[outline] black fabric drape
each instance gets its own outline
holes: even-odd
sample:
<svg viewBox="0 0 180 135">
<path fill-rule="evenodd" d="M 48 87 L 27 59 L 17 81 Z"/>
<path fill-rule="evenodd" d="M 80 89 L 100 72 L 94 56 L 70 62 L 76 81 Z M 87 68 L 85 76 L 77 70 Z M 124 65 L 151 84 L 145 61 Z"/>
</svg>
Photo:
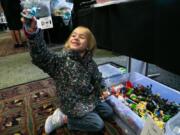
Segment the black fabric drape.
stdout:
<svg viewBox="0 0 180 135">
<path fill-rule="evenodd" d="M 180 66 L 179 61 L 180 55 L 178 47 L 180 43 L 179 37 L 180 25 L 179 17 L 180 13 L 180 5 L 178 0 L 140 0 L 138 1 L 133 1 L 91 9 L 82 10 L 78 12 L 78 17 L 79 25 L 83 25 L 89 27 L 95 35 L 97 42 L 98 47 L 110 50 L 117 52 L 122 55 L 126 55 L 151 63 L 155 64 L 173 73 L 180 74 Z"/>
</svg>

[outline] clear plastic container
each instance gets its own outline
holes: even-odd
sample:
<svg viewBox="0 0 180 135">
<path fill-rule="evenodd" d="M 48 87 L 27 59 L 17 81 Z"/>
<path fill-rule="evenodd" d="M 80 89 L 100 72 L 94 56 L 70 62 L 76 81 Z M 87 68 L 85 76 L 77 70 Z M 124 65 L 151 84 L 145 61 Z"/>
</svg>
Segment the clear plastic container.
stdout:
<svg viewBox="0 0 180 135">
<path fill-rule="evenodd" d="M 50 6 L 50 1 L 48 0 L 21 0 L 21 5 L 23 9 L 23 13 L 22 11 L 21 14 L 23 17 L 31 19 L 34 15 L 37 18 L 41 18 L 50 16 L 51 15 Z"/>
<path fill-rule="evenodd" d="M 120 76 L 122 77 L 118 78 L 120 80 L 115 80 L 118 82 L 124 82 L 128 80 L 132 82 L 132 83 L 136 85 L 137 84 L 141 84 L 145 86 L 152 85 L 152 89 L 151 89 L 153 94 L 159 94 L 161 98 L 167 99 L 168 101 L 177 103 L 178 105 L 180 102 L 180 92 L 174 89 L 162 84 L 147 77 L 143 75 L 136 72 L 130 72 L 132 73 L 128 73 Z"/>
<path fill-rule="evenodd" d="M 166 135 L 180 135 L 180 112 L 177 114 L 169 120 L 166 124 L 165 131 L 166 129 L 165 134 Z"/>
<path fill-rule="evenodd" d="M 99 64 L 98 68 L 101 73 L 102 73 L 103 82 L 102 83 L 107 87 L 109 87 L 117 85 L 120 83 L 119 81 L 122 75 L 122 74 L 126 73 L 126 68 L 121 66 L 117 67 L 112 65 L 114 63 L 110 64 L 112 63 L 108 63 L 100 65 Z"/>
<path fill-rule="evenodd" d="M 112 83 L 121 83 L 125 82 L 129 80 L 130 81 L 135 85 L 137 84 L 141 84 L 145 86 L 152 86 L 152 90 L 151 88 L 153 94 L 159 94 L 161 98 L 167 99 L 168 101 L 177 103 L 178 105 L 180 102 L 180 92 L 167 86 L 162 84 L 147 77 L 143 75 L 136 72 L 133 72 L 129 73 L 120 75 L 122 76 L 116 77 L 118 76 L 113 76 L 108 78 L 108 83 L 106 82 L 110 87 Z M 180 135 L 180 111 L 179 113 L 169 120 L 166 125 L 166 135 Z M 135 132 L 137 135 L 138 128 L 131 128 L 133 132 Z M 132 127 L 132 124 L 126 120 L 125 123 L 131 127 Z M 139 128 L 140 126 L 139 130 L 140 129 L 144 128 L 142 127 L 143 123 L 141 123 L 135 122 L 140 125 Z M 135 117 L 132 117 L 135 121 L 136 120 Z M 125 118 L 124 116 L 121 118 Z M 128 114 L 127 112 L 126 116 Z M 122 108 L 121 110 L 123 110 Z M 131 117 L 131 115 L 129 116 Z"/>
</svg>

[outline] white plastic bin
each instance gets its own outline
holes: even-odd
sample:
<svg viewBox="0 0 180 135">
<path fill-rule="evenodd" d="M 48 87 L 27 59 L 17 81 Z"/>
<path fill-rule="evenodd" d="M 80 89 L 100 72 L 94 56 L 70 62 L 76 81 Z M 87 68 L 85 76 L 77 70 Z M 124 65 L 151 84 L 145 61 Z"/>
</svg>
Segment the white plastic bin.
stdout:
<svg viewBox="0 0 180 135">
<path fill-rule="evenodd" d="M 159 94 L 161 98 L 168 99 L 168 101 L 178 103 L 179 105 L 180 101 L 180 92 L 167 86 L 162 84 L 147 77 L 143 75 L 136 72 L 130 72 L 132 73 L 123 74 L 118 78 L 108 78 L 113 81 L 115 80 L 113 79 L 119 79 L 115 81 L 117 82 L 115 83 L 120 83 L 128 81 L 128 80 L 132 82 L 134 85 L 139 84 L 146 86 L 152 85 L 152 89 L 151 89 L 153 94 Z M 176 116 L 170 119 L 167 123 L 165 129 L 166 127 L 166 135 L 180 135 L 180 111 Z M 131 125 L 126 120 L 126 125 Z M 177 132 L 178 134 L 173 133 L 173 132 Z M 125 134 L 129 135 L 131 134 L 127 133 Z M 108 84 L 109 86 L 112 84 Z M 132 132 L 133 134 L 133 129 Z M 119 126 L 121 126 L 120 124 Z"/>
<path fill-rule="evenodd" d="M 119 84 L 119 81 L 122 75 L 122 74 L 126 73 L 126 68 L 121 66 L 117 67 L 112 65 L 114 63 L 110 64 L 112 63 L 107 63 L 105 64 L 99 65 L 98 68 L 99 70 L 102 74 L 103 81 L 102 83 L 107 87 L 112 87 L 110 86 Z"/>
<path fill-rule="evenodd" d="M 166 132 L 165 130 L 165 135 L 180 135 L 180 112 L 173 117 L 166 123 L 166 128 L 165 126 Z"/>
</svg>

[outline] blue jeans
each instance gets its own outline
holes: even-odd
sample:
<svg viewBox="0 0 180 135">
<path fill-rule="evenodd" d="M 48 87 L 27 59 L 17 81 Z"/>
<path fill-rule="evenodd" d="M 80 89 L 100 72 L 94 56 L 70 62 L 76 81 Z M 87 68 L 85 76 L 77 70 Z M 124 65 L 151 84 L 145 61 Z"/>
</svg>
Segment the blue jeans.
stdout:
<svg viewBox="0 0 180 135">
<path fill-rule="evenodd" d="M 111 107 L 105 102 L 100 102 L 96 107 L 94 111 L 92 112 L 90 112 L 86 115 L 80 118 L 74 118 L 68 117 L 68 122 L 67 126 L 69 130 L 76 130 L 84 132 L 97 132 L 101 131 L 104 127 L 104 123 L 102 119 L 103 117 L 103 119 L 107 119 L 111 117 L 113 115 L 113 111 Z"/>
</svg>

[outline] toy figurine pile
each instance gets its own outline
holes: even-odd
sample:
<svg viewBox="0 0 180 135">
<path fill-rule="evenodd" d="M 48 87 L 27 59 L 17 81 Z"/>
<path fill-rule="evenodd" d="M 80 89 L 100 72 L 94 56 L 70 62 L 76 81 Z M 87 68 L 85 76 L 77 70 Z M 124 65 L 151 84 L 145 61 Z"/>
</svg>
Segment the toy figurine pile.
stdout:
<svg viewBox="0 0 180 135">
<path fill-rule="evenodd" d="M 140 84 L 133 85 L 130 81 L 126 81 L 128 82 L 122 83 L 116 86 L 112 86 L 110 89 L 111 93 L 121 100 L 127 105 L 136 113 L 141 117 L 144 117 L 146 113 L 150 114 L 157 126 L 162 129 L 164 128 L 166 122 L 176 114 L 177 114 L 180 109 L 180 104 L 176 104 L 175 102 L 169 102 L 168 100 L 161 98 L 159 94 L 154 95 L 151 90 L 152 86 L 144 86 Z"/>
</svg>

